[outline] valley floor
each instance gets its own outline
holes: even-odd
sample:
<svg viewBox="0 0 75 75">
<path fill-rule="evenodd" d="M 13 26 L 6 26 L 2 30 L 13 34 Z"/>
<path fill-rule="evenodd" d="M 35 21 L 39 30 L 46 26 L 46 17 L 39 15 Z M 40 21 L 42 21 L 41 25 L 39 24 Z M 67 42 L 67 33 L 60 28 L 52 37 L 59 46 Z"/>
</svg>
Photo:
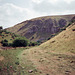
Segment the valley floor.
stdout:
<svg viewBox="0 0 75 75">
<path fill-rule="evenodd" d="M 66 52 L 68 53 L 63 52 L 65 53 L 57 53 L 57 51 L 45 50 L 41 47 L 33 47 L 31 48 L 19 48 L 12 50 L 4 50 L 2 51 L 1 49 L 0 54 L 0 75 L 75 75 L 75 55 L 74 53 Z"/>
<path fill-rule="evenodd" d="M 24 65 L 27 65 L 25 67 L 28 66 L 30 71 L 31 70 L 34 72 L 31 74 L 27 74 L 30 75 L 74 75 L 75 73 L 75 54 L 71 53 L 66 53 L 68 54 L 64 53 L 59 53 L 59 54 L 56 52 L 55 52 L 48 50 L 42 50 L 42 48 L 38 47 L 34 47 L 36 48 L 33 48 L 23 51 L 20 57 L 20 62 L 22 67 L 24 67 Z"/>
</svg>

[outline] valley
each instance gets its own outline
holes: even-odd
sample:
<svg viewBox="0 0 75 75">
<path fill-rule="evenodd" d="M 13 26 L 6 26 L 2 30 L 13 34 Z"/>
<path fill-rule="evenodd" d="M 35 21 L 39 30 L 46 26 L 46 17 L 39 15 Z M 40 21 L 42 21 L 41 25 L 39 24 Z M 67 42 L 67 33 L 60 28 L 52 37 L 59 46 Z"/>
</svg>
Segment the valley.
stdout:
<svg viewBox="0 0 75 75">
<path fill-rule="evenodd" d="M 0 74 L 3 75 L 74 75 L 75 73 L 75 23 L 72 23 L 71 25 L 66 28 L 66 30 L 64 30 L 54 37 L 38 46 L 30 47 L 21 47 L 23 48 L 19 47 L 21 48 L 18 47 L 14 49 L 10 50 L 12 49 L 6 50 L 0 50 Z"/>
</svg>

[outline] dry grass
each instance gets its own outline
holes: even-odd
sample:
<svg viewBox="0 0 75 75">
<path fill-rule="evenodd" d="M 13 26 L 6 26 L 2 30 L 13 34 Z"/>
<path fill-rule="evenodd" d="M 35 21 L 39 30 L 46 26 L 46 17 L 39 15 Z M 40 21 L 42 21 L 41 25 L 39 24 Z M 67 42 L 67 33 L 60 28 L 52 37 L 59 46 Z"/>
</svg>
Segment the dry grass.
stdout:
<svg viewBox="0 0 75 75">
<path fill-rule="evenodd" d="M 2 56 L 0 56 L 0 61 L 3 61 L 4 59 L 4 57 Z"/>
<path fill-rule="evenodd" d="M 23 53 L 21 55 L 21 59 L 26 59 L 28 60 L 28 64 L 26 65 L 29 65 L 29 62 L 33 64 L 31 65 L 34 66 L 39 72 L 40 70 L 41 75 L 48 75 L 46 74 L 53 75 L 75 75 L 75 31 L 72 31 L 72 29 L 75 29 L 75 25 L 71 26 L 69 26 L 65 31 L 61 32 L 61 33 L 50 40 L 44 43 L 38 47 L 36 47 L 29 49 L 25 51 L 23 51 Z M 21 60 L 21 63 L 25 62 L 23 61 L 25 60 Z M 35 74 L 34 74 L 32 75 L 37 75 Z"/>
<path fill-rule="evenodd" d="M 8 50 L 2 51 L 1 49 L 0 53 L 0 56 L 2 56 L 5 58 L 0 62 L 0 66 L 3 66 L 1 67 L 1 71 L 0 73 L 3 73 L 0 75 L 9 75 L 7 74 L 13 75 L 75 75 L 75 31 L 72 30 L 75 29 L 75 25 L 72 25 L 70 26 L 64 31 L 59 34 L 50 40 L 44 43 L 37 47 L 29 48 L 30 49 L 26 48 L 25 50 L 23 49 L 18 48 L 15 50 L 16 49 L 12 50 Z M 27 72 L 30 70 L 34 71 L 31 73 Z M 14 66 L 13 67 L 11 71 L 10 66 Z M 7 71 L 4 69 L 7 68 Z M 14 63 L 17 62 L 16 64 Z M 12 73 L 13 71 L 13 74 Z"/>
</svg>

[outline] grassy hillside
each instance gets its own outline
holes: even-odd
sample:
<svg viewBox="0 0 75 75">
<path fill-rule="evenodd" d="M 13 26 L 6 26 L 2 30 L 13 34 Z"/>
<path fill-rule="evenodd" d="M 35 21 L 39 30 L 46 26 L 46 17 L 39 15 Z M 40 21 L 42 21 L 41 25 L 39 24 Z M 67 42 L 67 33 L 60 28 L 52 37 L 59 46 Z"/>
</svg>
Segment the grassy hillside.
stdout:
<svg viewBox="0 0 75 75">
<path fill-rule="evenodd" d="M 50 35 L 57 33 L 58 31 L 59 33 L 61 29 L 65 26 L 69 24 L 71 20 L 75 15 L 61 15 L 63 16 L 59 15 L 61 16 L 48 16 L 36 18 L 29 20 L 25 21 L 14 26 L 7 29 L 9 31 L 20 35 L 24 36 L 33 41 L 37 41 L 40 40 L 38 41 L 42 40 L 46 40 L 50 37 L 52 36 Z"/>
<path fill-rule="evenodd" d="M 9 47 L 12 47 L 13 46 L 14 47 L 15 44 L 15 48 L 17 46 L 17 43 L 19 47 L 20 47 L 24 45 L 25 46 L 26 43 L 28 45 L 29 41 L 25 37 L 21 37 L 21 36 L 15 34 L 10 32 L 7 32 L 6 30 L 0 30 L 0 47 L 2 47 L 2 46 L 9 46 Z M 21 43 L 21 46 L 20 43 Z M 16 41 L 18 41 L 16 42 Z M 17 42 L 18 42 L 18 43 Z M 20 46 L 19 45 L 20 45 Z"/>
<path fill-rule="evenodd" d="M 18 36 L 13 33 L 8 32 L 5 30 L 0 30 L 0 46 L 2 46 L 1 43 L 2 40 L 8 40 L 9 43 L 12 43 L 15 38 L 18 37 Z"/>
<path fill-rule="evenodd" d="M 23 48 L 16 48 L 12 50 L 11 49 L 9 50 L 0 50 L 0 75 L 75 75 L 75 23 L 73 23 L 73 24 L 66 28 L 67 29 L 63 31 L 56 36 L 52 38 L 46 42 L 40 45 L 40 46 L 33 47 L 27 48 L 29 47 Z"/>
<path fill-rule="evenodd" d="M 22 52 L 20 60 L 21 60 L 20 62 L 23 67 L 23 63 L 25 66 L 24 61 L 23 59 L 28 59 L 28 60 L 30 63 L 31 64 L 36 67 L 36 68 L 40 74 L 41 75 L 75 75 L 75 23 L 74 23 L 65 30 L 58 35 L 53 38 L 50 40 L 42 44 L 38 47 L 32 48 Z M 29 63 L 25 63 L 28 65 L 29 65 Z M 35 73 L 32 75 L 36 75 Z"/>
</svg>

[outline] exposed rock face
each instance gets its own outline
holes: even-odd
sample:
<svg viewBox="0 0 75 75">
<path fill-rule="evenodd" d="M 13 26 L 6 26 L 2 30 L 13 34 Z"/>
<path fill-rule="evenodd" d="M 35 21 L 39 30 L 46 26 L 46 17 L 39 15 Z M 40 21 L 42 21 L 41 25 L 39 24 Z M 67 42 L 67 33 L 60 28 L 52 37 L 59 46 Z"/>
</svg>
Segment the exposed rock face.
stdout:
<svg viewBox="0 0 75 75">
<path fill-rule="evenodd" d="M 59 22 L 60 27 L 64 27 L 67 23 L 68 22 L 64 19 L 60 19 Z"/>
<path fill-rule="evenodd" d="M 35 41 L 36 39 L 36 41 L 41 39 L 44 38 L 42 39 L 46 39 L 52 34 L 54 34 L 60 31 L 60 28 L 62 28 L 66 25 L 70 23 L 68 22 L 70 22 L 72 18 L 74 18 L 75 15 L 68 15 L 64 16 L 55 16 L 49 17 L 51 16 L 45 17 L 36 18 L 34 19 L 25 21 L 21 23 L 16 25 L 15 27 L 9 28 L 7 30 L 21 35 L 27 37 L 29 39 L 31 39 L 31 37 L 34 37 L 33 41 L 34 40 Z M 13 31 L 16 27 L 17 29 L 14 31 Z"/>
<path fill-rule="evenodd" d="M 39 30 L 37 26 L 35 26 L 31 27 L 28 31 L 28 33 L 34 33 L 38 31 Z"/>
<path fill-rule="evenodd" d="M 29 28 L 27 32 L 28 33 L 32 33 L 30 34 L 38 32 L 51 33 L 51 34 L 59 31 L 59 28 L 65 26 L 67 24 L 65 22 L 67 21 L 62 19 L 60 21 L 59 20 L 60 26 L 57 26 L 57 23 L 55 19 L 54 21 L 50 18 L 48 19 L 47 19 L 43 21 L 40 20 L 36 20 L 31 22 L 29 21 L 27 25 L 28 25 L 27 28 L 31 23 L 32 25 L 33 26 Z M 25 28 L 26 26 L 25 24 L 25 26 L 19 29 L 20 30 Z M 62 23 L 62 20 L 63 20 L 64 23 Z M 65 25 L 63 25 L 63 24 L 64 24 Z M 62 26 L 61 26 L 61 25 L 62 25 Z"/>
</svg>

